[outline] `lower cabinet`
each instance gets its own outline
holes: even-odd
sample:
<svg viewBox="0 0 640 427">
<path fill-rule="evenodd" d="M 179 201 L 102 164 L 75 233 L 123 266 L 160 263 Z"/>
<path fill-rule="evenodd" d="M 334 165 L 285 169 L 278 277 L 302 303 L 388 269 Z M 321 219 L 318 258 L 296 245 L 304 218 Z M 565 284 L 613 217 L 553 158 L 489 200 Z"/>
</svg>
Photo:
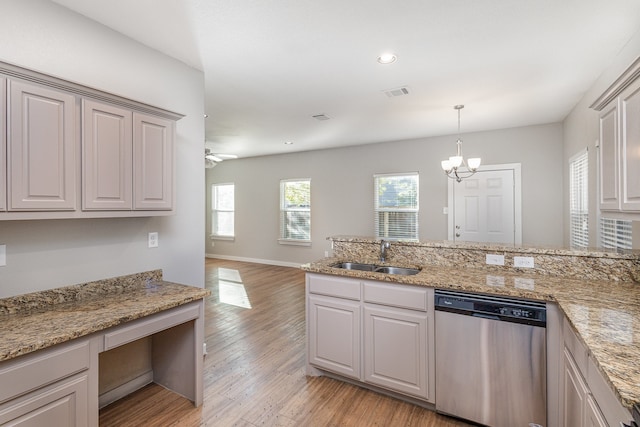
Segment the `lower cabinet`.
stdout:
<svg viewBox="0 0 640 427">
<path fill-rule="evenodd" d="M 378 307 L 366 306 L 364 310 L 364 339 L 365 369 L 364 380 L 369 383 L 415 396 L 426 400 L 428 396 L 427 382 L 428 378 L 427 351 L 427 314 L 407 310 Z"/>
<path fill-rule="evenodd" d="M 361 311 L 359 303 L 333 298 L 311 295 L 309 299 L 308 321 L 310 326 L 309 331 L 309 362 L 314 365 L 357 380 L 361 380 L 360 355 L 360 325 Z"/>
<path fill-rule="evenodd" d="M 87 426 L 89 421 L 88 414 L 89 379 L 87 372 L 60 381 L 31 393 L 15 401 L 11 401 L 9 405 L 0 411 L 0 425 L 25 427 L 30 426 Z"/>
<path fill-rule="evenodd" d="M 433 290 L 425 287 L 393 284 L 355 279 L 312 274 L 307 274 L 307 345 L 309 366 L 332 372 L 368 384 L 434 403 L 434 371 L 435 367 L 433 351 Z"/>
</svg>

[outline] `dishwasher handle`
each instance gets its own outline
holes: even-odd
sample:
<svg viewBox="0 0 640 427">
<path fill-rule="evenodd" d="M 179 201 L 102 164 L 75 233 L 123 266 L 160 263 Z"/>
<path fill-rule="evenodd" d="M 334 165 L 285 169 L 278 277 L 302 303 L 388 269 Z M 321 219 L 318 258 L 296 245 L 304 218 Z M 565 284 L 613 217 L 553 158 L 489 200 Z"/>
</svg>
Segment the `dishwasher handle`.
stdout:
<svg viewBox="0 0 640 427">
<path fill-rule="evenodd" d="M 504 320 L 499 317 L 499 316 L 481 313 L 473 313 L 472 316 L 474 317 L 487 319 L 494 320 Z"/>
</svg>

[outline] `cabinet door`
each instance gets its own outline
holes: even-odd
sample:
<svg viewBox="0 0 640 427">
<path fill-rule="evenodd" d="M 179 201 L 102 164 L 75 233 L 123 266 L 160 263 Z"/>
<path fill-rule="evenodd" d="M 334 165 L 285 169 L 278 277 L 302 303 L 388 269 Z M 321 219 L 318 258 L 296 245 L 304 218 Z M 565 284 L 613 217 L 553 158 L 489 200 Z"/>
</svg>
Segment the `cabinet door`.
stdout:
<svg viewBox="0 0 640 427">
<path fill-rule="evenodd" d="M 19 399 L 0 405 L 0 425 L 5 426 L 33 427 L 46 426 L 85 426 L 89 425 L 88 410 L 89 379 L 86 373 L 67 379 L 33 392 Z"/>
<path fill-rule="evenodd" d="M 364 381 L 396 391 L 425 399 L 428 398 L 427 331 L 427 315 L 423 312 L 414 312 L 406 310 L 369 306 L 365 306 L 364 311 Z"/>
<path fill-rule="evenodd" d="M 10 110 L 8 152 L 8 197 L 8 208 L 13 211 L 46 210 L 74 210 L 76 206 L 76 174 L 75 97 L 68 94 L 26 83 L 15 81 L 9 81 L 9 106 Z"/>
<path fill-rule="evenodd" d="M 565 347 L 564 355 L 564 427 L 581 427 L 585 426 L 585 412 L 588 390 L 584 381 L 572 358 Z"/>
<path fill-rule="evenodd" d="M 173 156 L 174 122 L 163 118 L 138 113 L 134 113 L 133 118 L 134 123 L 133 158 L 134 182 L 134 210 L 171 210 L 173 206 Z"/>
<path fill-rule="evenodd" d="M 7 116 L 6 111 L 6 79 L 1 77 L 0 78 L 0 211 L 6 211 L 6 177 L 7 173 L 6 166 L 7 168 L 6 157 L 6 128 L 7 130 L 6 120 Z"/>
<path fill-rule="evenodd" d="M 82 154 L 82 183 L 83 195 L 82 202 L 83 210 L 130 210 L 132 206 L 132 112 L 115 106 L 85 99 L 82 103 Z"/>
<path fill-rule="evenodd" d="M 335 298 L 310 295 L 308 299 L 309 363 L 318 367 L 355 379 L 361 380 L 360 357 L 360 327 L 361 311 L 359 302 L 352 302 Z"/>
<path fill-rule="evenodd" d="M 603 416 L 598 407 L 592 395 L 588 394 L 586 399 L 585 406 L 585 427 L 608 427 L 608 425 L 605 421 Z"/>
<path fill-rule="evenodd" d="M 621 118 L 620 152 L 621 160 L 621 209 L 624 211 L 640 211 L 640 81 L 637 81 L 622 93 L 620 98 Z"/>
<path fill-rule="evenodd" d="M 619 196 L 618 149 L 618 105 L 615 101 L 603 110 L 600 115 L 600 145 L 599 168 L 600 210 L 620 210 Z"/>
</svg>

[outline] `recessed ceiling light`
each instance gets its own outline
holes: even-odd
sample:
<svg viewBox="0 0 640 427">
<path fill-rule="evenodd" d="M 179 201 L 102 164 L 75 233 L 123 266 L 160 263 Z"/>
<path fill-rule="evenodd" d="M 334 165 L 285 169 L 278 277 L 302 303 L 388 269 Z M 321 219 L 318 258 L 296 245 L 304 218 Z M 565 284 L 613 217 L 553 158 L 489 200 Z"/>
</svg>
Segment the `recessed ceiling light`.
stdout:
<svg viewBox="0 0 640 427">
<path fill-rule="evenodd" d="M 381 64 L 389 64 L 395 62 L 397 58 L 395 54 L 391 53 L 384 53 L 377 57 L 377 62 Z"/>
<path fill-rule="evenodd" d="M 294 143 L 291 141 L 285 141 L 284 144 L 287 145 L 291 145 Z"/>
</svg>

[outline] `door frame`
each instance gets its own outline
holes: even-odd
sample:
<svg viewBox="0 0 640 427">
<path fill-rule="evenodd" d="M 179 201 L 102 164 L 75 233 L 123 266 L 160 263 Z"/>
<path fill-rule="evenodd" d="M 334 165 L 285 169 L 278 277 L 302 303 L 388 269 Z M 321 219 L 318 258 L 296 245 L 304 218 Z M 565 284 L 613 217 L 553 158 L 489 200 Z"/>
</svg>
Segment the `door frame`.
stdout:
<svg viewBox="0 0 640 427">
<path fill-rule="evenodd" d="M 477 171 L 494 171 L 509 170 L 513 171 L 514 177 L 514 241 L 516 245 L 522 245 L 522 196 L 521 191 L 522 187 L 521 176 L 521 163 L 511 163 L 507 164 L 487 165 L 481 165 Z M 448 233 L 447 231 L 448 240 L 455 241 L 454 234 L 455 208 L 454 179 L 448 179 L 448 207 L 447 211 L 448 219 Z M 466 170 L 461 169 L 464 173 Z"/>
</svg>

